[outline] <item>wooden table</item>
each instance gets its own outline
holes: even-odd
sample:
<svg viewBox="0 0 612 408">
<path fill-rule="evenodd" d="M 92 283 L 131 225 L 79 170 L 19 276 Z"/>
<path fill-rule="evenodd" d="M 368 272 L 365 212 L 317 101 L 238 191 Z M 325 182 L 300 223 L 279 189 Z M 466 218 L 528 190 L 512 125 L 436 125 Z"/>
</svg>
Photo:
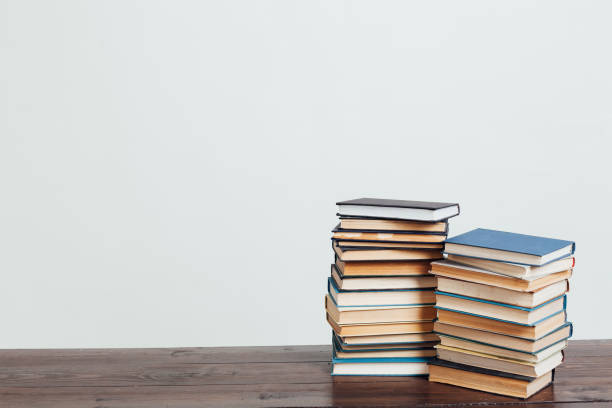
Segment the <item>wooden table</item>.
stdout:
<svg viewBox="0 0 612 408">
<path fill-rule="evenodd" d="M 564 407 L 571 408 L 612 406 L 612 340 L 571 341 L 564 364 L 558 369 L 555 383 L 526 401 L 429 382 L 423 378 L 379 377 L 330 377 L 330 346 L 243 347 L 237 348 L 129 349 L 40 350 L 0 350 L 0 407 L 172 407 L 333 406 L 428 406 L 443 407 L 472 405 L 483 406 Z"/>
</svg>

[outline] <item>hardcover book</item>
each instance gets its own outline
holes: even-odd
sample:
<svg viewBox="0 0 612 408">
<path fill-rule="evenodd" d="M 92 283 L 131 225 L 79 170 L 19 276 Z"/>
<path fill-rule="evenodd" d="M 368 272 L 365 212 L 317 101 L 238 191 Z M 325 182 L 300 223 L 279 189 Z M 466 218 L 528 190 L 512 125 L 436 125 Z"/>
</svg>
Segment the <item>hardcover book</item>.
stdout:
<svg viewBox="0 0 612 408">
<path fill-rule="evenodd" d="M 538 377 L 550 371 L 558 366 L 563 360 L 563 355 L 561 350 L 543 360 L 538 362 L 527 362 L 474 351 L 470 350 L 441 345 L 436 345 L 437 353 L 439 359 L 472 366 L 499 371 L 532 377 Z"/>
<path fill-rule="evenodd" d="M 528 398 L 550 384 L 554 378 L 554 370 L 536 378 L 527 376 L 517 375 L 500 371 L 485 369 L 438 359 L 430 361 L 430 370 L 429 381 L 438 382 L 509 396 L 524 398 Z"/>
<path fill-rule="evenodd" d="M 367 375 L 390 376 L 408 376 L 427 375 L 428 371 L 427 363 L 433 359 L 433 357 L 398 357 L 376 358 L 354 358 L 348 357 L 340 358 L 336 353 L 336 349 L 334 346 L 332 357 L 332 375 Z"/>
<path fill-rule="evenodd" d="M 500 274 L 525 279 L 532 279 L 571 269 L 575 266 L 575 258 L 571 257 L 563 258 L 538 267 L 534 266 L 524 265 L 506 262 L 495 261 L 449 254 L 446 260 L 462 264 L 472 266 Z"/>
<path fill-rule="evenodd" d="M 564 311 L 555 314 L 539 322 L 532 326 L 528 325 L 514 323 L 488 317 L 479 316 L 467 313 L 442 309 L 438 309 L 437 318 L 439 322 L 455 326 L 459 326 L 469 328 L 526 339 L 538 339 L 547 334 L 560 327 L 566 323 L 566 315 Z"/>
<path fill-rule="evenodd" d="M 442 248 L 436 249 L 416 249 L 394 248 L 386 248 L 348 247 L 340 247 L 333 241 L 332 246 L 336 254 L 341 261 L 400 261 L 421 260 L 442 259 Z"/>
<path fill-rule="evenodd" d="M 378 334 L 361 336 L 342 335 L 338 335 L 343 345 L 354 346 L 386 346 L 400 344 L 406 345 L 404 344 L 420 345 L 425 342 L 430 343 L 438 343 L 438 336 L 430 330 L 416 333 L 386 334 L 382 335 Z"/>
<path fill-rule="evenodd" d="M 569 288 L 567 280 L 560 281 L 534 291 L 526 292 L 513 290 L 477 283 L 443 277 L 437 277 L 437 291 L 450 293 L 502 303 L 529 308 L 533 308 L 566 293 Z"/>
<path fill-rule="evenodd" d="M 572 326 L 571 322 L 567 322 L 549 332 L 544 334 L 537 338 L 530 339 L 522 338 L 510 335 L 500 334 L 484 330 L 458 326 L 436 321 L 434 324 L 434 332 L 439 335 L 443 335 L 468 340 L 486 345 L 490 345 L 510 350 L 531 353 L 537 353 L 561 341 L 567 340 L 572 334 Z"/>
<path fill-rule="evenodd" d="M 541 266 L 573 254 L 575 249 L 575 243 L 570 241 L 492 230 L 479 228 L 446 240 L 445 245 L 445 254 L 457 255 L 534 266 Z"/>
<path fill-rule="evenodd" d="M 567 347 L 567 340 L 565 339 L 555 343 L 537 352 L 526 352 L 508 349 L 508 348 L 485 344 L 483 342 L 475 341 L 447 335 L 439 334 L 441 345 L 483 353 L 511 359 L 535 363 L 542 361 L 556 353 L 563 350 Z"/>
<path fill-rule="evenodd" d="M 374 230 L 352 230 L 340 228 L 340 224 L 334 229 L 332 230 L 333 236 L 331 237 L 337 240 L 356 241 L 377 241 L 388 242 L 411 243 L 443 243 L 446 237 L 445 233 L 431 232 L 414 232 L 396 231 Z"/>
<path fill-rule="evenodd" d="M 459 214 L 459 205 L 456 203 L 448 203 L 417 201 L 400 200 L 367 198 L 361 198 L 352 200 L 337 202 L 339 216 L 346 216 L 371 217 L 378 218 L 397 219 L 417 221 L 423 221 L 438 222 L 449 218 Z"/>
<path fill-rule="evenodd" d="M 374 348 L 357 350 L 353 349 L 344 349 L 335 336 L 332 336 L 333 352 L 337 359 L 344 359 L 383 358 L 430 358 L 435 357 L 436 353 L 435 349 L 432 347 L 402 348 L 398 347 L 392 348 Z"/>
<path fill-rule="evenodd" d="M 327 320 L 334 331 L 339 337 L 372 336 L 395 335 L 402 334 L 425 333 L 431 332 L 433 329 L 433 322 L 424 321 L 422 322 L 398 322 L 386 323 L 343 325 L 336 323 L 329 314 L 327 314 Z"/>
<path fill-rule="evenodd" d="M 430 262 L 426 260 L 392 261 L 341 261 L 336 254 L 335 259 L 335 264 L 343 277 L 348 276 L 356 277 L 391 276 L 420 276 L 427 275 L 430 268 Z"/>
<path fill-rule="evenodd" d="M 526 292 L 532 292 L 550 285 L 570 278 L 573 270 L 567 270 L 536 278 L 519 278 L 502 275 L 479 268 L 460 264 L 454 262 L 443 260 L 431 262 L 431 273 L 440 276 L 466 281 L 489 285 L 512 290 Z"/>
<path fill-rule="evenodd" d="M 564 311 L 566 304 L 566 297 L 563 295 L 548 301 L 533 308 L 529 308 L 502 303 L 445 292 L 436 291 L 436 308 L 440 309 L 453 311 L 481 317 L 485 317 L 501 321 L 530 326 L 534 326 L 554 315 Z"/>
<path fill-rule="evenodd" d="M 404 306 L 427 305 L 433 304 L 435 301 L 434 289 L 430 288 L 404 289 L 372 290 L 342 290 L 338 288 L 333 278 L 328 278 L 328 292 L 331 297 L 338 306 L 345 307 L 382 306 Z"/>
<path fill-rule="evenodd" d="M 325 307 L 327 312 L 335 322 L 340 325 L 353 324 L 371 324 L 401 322 L 427 321 L 432 322 L 436 316 L 436 312 L 433 306 L 401 307 L 403 306 L 365 307 L 361 308 L 357 307 L 339 307 L 329 295 L 325 296 Z"/>
<path fill-rule="evenodd" d="M 436 288 L 436 277 L 432 275 L 412 276 L 383 276 L 365 277 L 343 276 L 336 264 L 331 264 L 331 275 L 335 282 L 337 287 L 341 290 L 373 290 L 396 289 L 431 288 Z"/>
<path fill-rule="evenodd" d="M 423 349 L 433 349 L 433 346 L 439 343 L 436 336 L 431 333 L 427 333 L 400 335 L 376 336 L 364 336 L 353 338 L 345 338 L 339 337 L 336 333 L 332 331 L 333 341 L 337 343 L 339 347 L 342 351 L 357 351 L 380 350 L 387 350 L 402 349 L 406 350 Z M 382 337 L 382 341 L 371 343 L 367 343 L 374 337 Z M 354 343 L 350 340 L 357 339 L 360 341 Z"/>
<path fill-rule="evenodd" d="M 369 231 L 376 231 L 385 230 L 398 232 L 419 233 L 431 233 L 446 234 L 448 230 L 448 221 L 438 222 L 424 222 L 400 220 L 395 220 L 370 218 L 366 218 L 347 216 L 340 216 L 340 227 L 343 229 Z"/>
</svg>

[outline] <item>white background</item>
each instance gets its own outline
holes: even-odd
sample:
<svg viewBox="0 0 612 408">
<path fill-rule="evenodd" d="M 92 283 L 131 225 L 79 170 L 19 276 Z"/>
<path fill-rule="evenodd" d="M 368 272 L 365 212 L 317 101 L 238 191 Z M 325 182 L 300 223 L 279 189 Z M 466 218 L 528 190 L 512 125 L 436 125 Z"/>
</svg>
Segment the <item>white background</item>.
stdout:
<svg viewBox="0 0 612 408">
<path fill-rule="evenodd" d="M 323 298 L 331 259 L 330 230 L 335 226 L 336 201 L 364 196 L 460 202 L 463 214 L 451 221 L 451 236 L 481 226 L 577 241 L 577 259 L 568 306 L 577 339 L 612 337 L 612 325 L 600 319 L 612 290 L 609 260 L 610 234 L 612 103 L 611 2 L 602 1 L 280 1 L 2 1 L 0 12 L 0 347 L 120 347 L 312 344 L 330 343 L 330 330 L 324 321 Z"/>
</svg>

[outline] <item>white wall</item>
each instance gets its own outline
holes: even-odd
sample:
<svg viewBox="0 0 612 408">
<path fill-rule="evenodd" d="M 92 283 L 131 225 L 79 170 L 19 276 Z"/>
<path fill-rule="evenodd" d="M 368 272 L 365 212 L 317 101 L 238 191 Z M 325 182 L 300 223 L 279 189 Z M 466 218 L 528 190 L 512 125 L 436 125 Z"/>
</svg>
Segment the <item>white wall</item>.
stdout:
<svg viewBox="0 0 612 408">
<path fill-rule="evenodd" d="M 599 319 L 612 287 L 608 254 L 610 230 L 612 105 L 610 1 L 445 1 L 431 2 L 382 1 L 14 1 L 0 1 L 0 347 L 117 347 L 307 344 L 330 342 L 330 330 L 324 322 L 323 296 L 331 259 L 330 238 L 337 200 L 366 196 L 460 202 L 463 214 L 451 222 L 452 235 L 480 226 L 575 240 L 577 260 L 569 302 L 569 318 L 575 322 L 575 338 L 612 338 L 612 325 Z"/>
</svg>

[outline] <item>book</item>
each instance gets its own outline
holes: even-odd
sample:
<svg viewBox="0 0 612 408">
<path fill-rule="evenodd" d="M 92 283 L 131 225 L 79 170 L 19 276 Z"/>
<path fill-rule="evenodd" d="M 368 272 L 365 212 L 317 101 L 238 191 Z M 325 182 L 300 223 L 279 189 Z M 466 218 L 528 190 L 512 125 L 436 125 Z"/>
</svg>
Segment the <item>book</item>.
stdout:
<svg viewBox="0 0 612 408">
<path fill-rule="evenodd" d="M 525 376 L 521 376 L 498 371 L 479 368 L 437 359 L 435 359 L 429 362 L 429 381 L 444 383 L 508 396 L 523 398 L 527 398 L 533 395 L 547 386 L 553 381 L 554 375 L 553 370 L 541 376 L 536 378 Z"/>
<path fill-rule="evenodd" d="M 537 353 L 554 344 L 567 339 L 572 336 L 572 324 L 567 322 L 540 337 L 532 339 L 528 339 L 490 332 L 484 330 L 458 326 L 436 321 L 434 324 L 434 332 L 439 335 L 451 336 L 485 344 L 504 348 L 511 350 L 532 353 Z"/>
<path fill-rule="evenodd" d="M 401 242 L 368 241 L 346 240 L 339 240 L 332 238 L 332 241 L 339 247 L 344 250 L 371 249 L 406 249 L 410 250 L 419 249 L 435 249 L 440 251 L 444 248 L 444 244 L 440 243 L 423 243 Z"/>
<path fill-rule="evenodd" d="M 575 248 L 575 243 L 570 241 L 485 229 L 479 228 L 451 238 L 445 241 L 445 253 L 452 255 L 458 255 L 488 260 L 508 262 L 533 266 L 540 266 L 573 255 Z"/>
<path fill-rule="evenodd" d="M 436 337 L 429 333 L 424 333 L 401 335 L 395 335 L 381 336 L 387 338 L 409 336 L 420 336 L 429 335 L 437 340 L 433 341 L 403 342 L 385 342 L 370 344 L 359 344 L 347 343 L 344 338 L 339 337 L 332 331 L 333 342 L 337 343 L 339 348 L 344 351 L 365 351 L 388 350 L 393 350 L 400 349 L 404 350 L 427 349 L 433 349 L 433 345 L 440 344 Z M 371 337 L 377 337 L 375 336 L 362 336 L 354 338 L 362 341 L 367 340 Z"/>
<path fill-rule="evenodd" d="M 436 288 L 436 277 L 432 275 L 410 276 L 355 277 L 351 276 L 343 276 L 336 265 L 332 263 L 331 268 L 331 275 L 335 282 L 337 287 L 341 290 L 371 290 L 425 288 Z"/>
<path fill-rule="evenodd" d="M 410 348 L 398 348 L 372 349 L 364 349 L 360 350 L 350 349 L 344 349 L 338 341 L 336 336 L 332 336 L 333 352 L 337 359 L 386 358 L 428 358 L 435 357 L 436 353 L 435 349 L 432 347 Z"/>
<path fill-rule="evenodd" d="M 346 335 L 339 337 L 343 345 L 354 346 L 361 346 L 365 345 L 369 346 L 378 345 L 382 345 L 387 346 L 395 344 L 400 344 L 404 345 L 409 344 L 413 344 L 420 345 L 424 343 L 434 344 L 438 342 L 438 336 L 432 332 L 424 331 L 425 332 L 413 333 L 390 334 L 380 335 L 352 336 Z"/>
<path fill-rule="evenodd" d="M 396 243 L 443 243 L 446 238 L 446 234 L 432 233 L 410 233 L 398 231 L 387 231 L 381 230 L 377 231 L 365 230 L 348 230 L 340 228 L 339 225 L 332 231 L 332 238 L 336 240 L 343 240 L 348 242 L 353 241 Z"/>
<path fill-rule="evenodd" d="M 417 358 L 365 359 L 342 359 L 332 358 L 332 376 L 345 375 L 374 376 L 424 376 L 428 374 L 428 358 Z"/>
<path fill-rule="evenodd" d="M 436 309 L 442 309 L 465 313 L 477 316 L 490 318 L 511 323 L 533 326 L 542 321 L 547 319 L 553 315 L 561 313 L 565 310 L 566 302 L 566 296 L 560 296 L 533 308 L 528 308 L 459 295 L 446 292 L 436 291 Z"/>
<path fill-rule="evenodd" d="M 529 339 L 533 340 L 538 339 L 547 334 L 560 327 L 566 323 L 566 316 L 564 311 L 553 315 L 531 326 L 503 321 L 486 317 L 477 316 L 460 312 L 441 309 L 437 309 L 437 318 L 439 322 L 451 325 L 487 331 L 525 339 Z"/>
<path fill-rule="evenodd" d="M 387 230 L 391 232 L 416 232 L 421 233 L 426 232 L 433 233 L 446 234 L 448 230 L 448 224 L 446 221 L 440 222 L 423 222 L 399 220 L 380 219 L 351 217 L 340 217 L 340 228 L 351 230 L 373 231 L 377 232 L 383 230 Z"/>
<path fill-rule="evenodd" d="M 563 350 L 567 347 L 567 340 L 563 340 L 555 343 L 546 348 L 534 353 L 511 350 L 506 348 L 487 345 L 480 342 L 439 334 L 441 345 L 456 348 L 469 350 L 481 353 L 489 354 L 510 359 L 536 363 L 544 360 L 556 353 Z"/>
<path fill-rule="evenodd" d="M 332 245 L 335 253 L 341 261 L 387 261 L 410 260 L 439 259 L 443 258 L 441 249 L 406 249 L 402 248 L 388 249 L 349 247 L 340 248 L 335 242 Z"/>
<path fill-rule="evenodd" d="M 487 285 L 443 277 L 439 276 L 437 280 L 437 289 L 442 292 L 445 292 L 502 303 L 529 308 L 532 308 L 565 294 L 568 290 L 568 280 L 560 281 L 531 292 L 523 292 Z"/>
<path fill-rule="evenodd" d="M 559 365 L 563 360 L 563 353 L 559 351 L 545 359 L 536 363 L 510 359 L 490 354 L 487 354 L 465 349 L 440 345 L 436 345 L 437 355 L 439 359 L 461 364 L 526 376 L 533 377 L 538 377 L 550 371 Z"/>
<path fill-rule="evenodd" d="M 427 349 L 386 350 L 364 351 L 349 352 L 345 351 L 337 351 L 336 354 L 337 359 L 355 359 L 373 358 L 377 359 L 384 358 L 429 358 L 437 356 L 434 348 L 425 348 Z"/>
<path fill-rule="evenodd" d="M 424 333 L 433 331 L 433 322 L 399 322 L 387 323 L 365 324 L 343 325 L 336 323 L 328 313 L 327 318 L 328 322 L 336 334 L 341 337 L 350 336 L 375 336 L 395 334 Z"/>
<path fill-rule="evenodd" d="M 350 261 L 345 262 L 339 259 L 336 254 L 335 259 L 335 264 L 342 277 L 357 276 L 365 277 L 388 276 L 414 276 L 427 275 L 430 268 L 430 261 L 385 261 L 381 262 L 375 261 L 358 261 L 354 262 Z"/>
<path fill-rule="evenodd" d="M 342 290 L 337 287 L 335 282 L 332 278 L 328 278 L 328 292 L 335 303 L 339 306 L 397 306 L 420 305 L 433 305 L 435 301 L 434 289 L 400 289 L 378 290 Z"/>
<path fill-rule="evenodd" d="M 397 219 L 417 221 L 429 221 L 436 222 L 448 219 L 459 214 L 459 205 L 456 203 L 448 203 L 417 201 L 366 198 L 357 199 L 337 202 L 339 216 L 351 216 L 380 218 Z"/>
<path fill-rule="evenodd" d="M 435 261 L 431 263 L 431 273 L 437 276 L 441 276 L 478 283 L 519 291 L 529 292 L 537 290 L 557 282 L 563 281 L 571 277 L 572 270 L 563 271 L 537 278 L 522 279 L 500 275 L 496 273 L 474 267 L 464 265 L 449 261 Z"/>
<path fill-rule="evenodd" d="M 554 261 L 542 266 L 532 266 L 505 262 L 493 261 L 482 259 L 449 254 L 447 260 L 479 268 L 501 274 L 524 279 L 527 278 L 534 278 L 572 269 L 575 265 L 575 257 L 570 257 L 564 258 Z"/>
<path fill-rule="evenodd" d="M 374 308 L 357 308 L 353 307 L 347 308 L 339 307 L 329 295 L 325 295 L 325 307 L 327 312 L 335 322 L 341 325 L 346 324 L 368 324 L 398 322 L 427 321 L 433 321 L 436 316 L 436 312 L 433 306 L 417 307 L 404 307 L 398 306 Z"/>
</svg>

